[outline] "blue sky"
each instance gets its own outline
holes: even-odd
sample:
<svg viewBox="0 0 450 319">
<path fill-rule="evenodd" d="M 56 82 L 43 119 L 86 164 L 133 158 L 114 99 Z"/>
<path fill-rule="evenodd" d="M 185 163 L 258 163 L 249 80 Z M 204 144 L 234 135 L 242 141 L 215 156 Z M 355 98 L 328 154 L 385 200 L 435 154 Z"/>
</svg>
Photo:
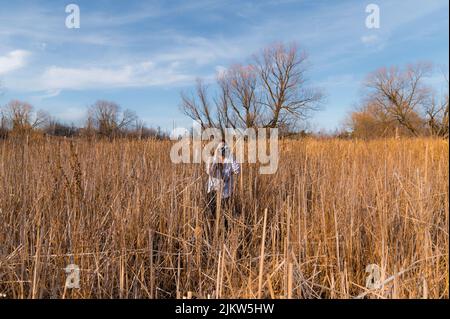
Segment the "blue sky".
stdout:
<svg viewBox="0 0 450 319">
<path fill-rule="evenodd" d="M 0 78 L 5 92 L 0 96 L 0 106 L 15 98 L 26 100 L 37 108 L 46 110 L 64 122 L 82 123 L 87 106 L 99 99 L 114 100 L 123 107 L 132 109 L 149 125 L 169 129 L 173 126 L 188 126 L 191 122 L 179 110 L 180 92 L 191 89 L 198 76 L 213 82 L 217 71 L 234 63 L 247 61 L 252 54 L 275 41 L 289 42 L 294 41 L 308 52 L 311 66 L 309 73 L 310 84 L 323 88 L 327 95 L 325 107 L 311 119 L 311 129 L 332 130 L 339 127 L 360 96 L 361 82 L 367 73 L 381 66 L 399 65 L 420 61 L 429 61 L 448 70 L 449 50 L 449 4 L 447 0 L 397 0 L 347 1 L 265 0 L 253 1 L 239 0 L 153 1 L 85 0 L 71 1 L 81 8 L 81 29 L 67 29 L 65 25 L 67 1 L 14 1 L 0 0 Z M 380 6 L 380 29 L 369 29 L 365 27 L 366 7 L 370 2 Z M 436 74 L 427 80 L 439 89 L 440 75 Z"/>
</svg>

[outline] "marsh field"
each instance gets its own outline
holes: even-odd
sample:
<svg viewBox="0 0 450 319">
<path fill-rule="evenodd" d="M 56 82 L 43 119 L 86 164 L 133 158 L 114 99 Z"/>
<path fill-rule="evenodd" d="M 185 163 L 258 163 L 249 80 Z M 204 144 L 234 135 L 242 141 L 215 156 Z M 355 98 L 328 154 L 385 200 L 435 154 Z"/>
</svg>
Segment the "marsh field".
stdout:
<svg viewBox="0 0 450 319">
<path fill-rule="evenodd" d="M 207 178 L 203 164 L 172 164 L 169 157 L 171 142 L 154 140 L 101 140 L 40 138 L 21 141 L 11 139 L 0 141 L 0 293 L 7 298 L 380 298 L 449 298 L 449 182 L 449 140 L 420 138 L 412 139 L 382 139 L 370 141 L 329 139 L 280 140 L 280 159 L 277 174 L 260 176 L 256 164 L 244 164 L 235 184 L 235 202 L 239 215 L 223 211 L 217 220 L 206 211 L 205 183 Z M 65 266 L 76 263 L 80 270 L 79 288 L 67 288 Z M 378 285 L 370 285 L 379 270 Z M 228 228 L 224 228 L 224 218 L 228 218 Z"/>
</svg>

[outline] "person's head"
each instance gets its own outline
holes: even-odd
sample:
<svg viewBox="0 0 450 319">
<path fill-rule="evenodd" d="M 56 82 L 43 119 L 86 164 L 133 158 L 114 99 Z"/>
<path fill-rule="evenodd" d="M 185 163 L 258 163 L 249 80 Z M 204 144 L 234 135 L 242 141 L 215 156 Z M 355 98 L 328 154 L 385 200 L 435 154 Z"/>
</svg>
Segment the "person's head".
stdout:
<svg viewBox="0 0 450 319">
<path fill-rule="evenodd" d="M 225 158 L 226 154 L 226 146 L 224 145 L 220 148 L 219 152 L 220 156 L 224 158 Z"/>
<path fill-rule="evenodd" d="M 215 151 L 215 157 L 219 158 L 224 159 L 227 157 L 229 152 L 228 147 L 224 141 L 220 142 L 222 143 L 219 143 Z"/>
</svg>

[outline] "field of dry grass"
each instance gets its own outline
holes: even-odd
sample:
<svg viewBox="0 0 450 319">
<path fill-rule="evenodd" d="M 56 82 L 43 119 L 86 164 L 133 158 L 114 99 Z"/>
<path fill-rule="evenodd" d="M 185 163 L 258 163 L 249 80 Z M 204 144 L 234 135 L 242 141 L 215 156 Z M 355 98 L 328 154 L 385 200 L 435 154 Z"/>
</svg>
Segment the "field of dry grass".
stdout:
<svg viewBox="0 0 450 319">
<path fill-rule="evenodd" d="M 282 141 L 279 168 L 275 175 L 259 175 L 256 166 L 244 165 L 236 186 L 236 202 L 241 212 L 239 216 L 230 216 L 225 210 L 217 224 L 205 210 L 205 177 L 203 165 L 173 165 L 169 158 L 170 141 L 127 141 L 43 140 L 25 142 L 0 141 L 0 292 L 10 298 L 179 298 L 185 296 L 201 298 L 351 298 L 366 293 L 366 265 L 375 264 L 381 268 L 382 287 L 365 296 L 375 298 L 448 298 L 449 202 L 449 141 L 426 139 L 411 139 L 370 141 L 316 140 Z M 80 265 L 80 289 L 65 289 L 65 266 L 72 263 Z M 228 218 L 229 229 L 223 228 L 223 218 Z"/>
</svg>

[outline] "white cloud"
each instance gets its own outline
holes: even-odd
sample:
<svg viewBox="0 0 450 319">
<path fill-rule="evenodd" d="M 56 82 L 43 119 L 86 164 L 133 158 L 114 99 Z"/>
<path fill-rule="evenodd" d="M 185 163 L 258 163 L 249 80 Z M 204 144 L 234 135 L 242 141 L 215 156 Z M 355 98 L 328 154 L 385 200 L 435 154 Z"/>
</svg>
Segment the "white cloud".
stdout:
<svg viewBox="0 0 450 319">
<path fill-rule="evenodd" d="M 371 48 L 376 50 L 379 51 L 383 50 L 387 44 L 388 39 L 384 39 L 377 35 L 366 35 L 361 37 L 361 41 L 367 48 Z M 388 38 L 388 36 L 385 37 Z"/>
<path fill-rule="evenodd" d="M 59 89 L 53 89 L 49 90 L 41 95 L 33 96 L 32 99 L 34 101 L 39 101 L 39 102 L 45 99 L 47 99 L 59 96 L 61 92 L 61 90 Z"/>
<path fill-rule="evenodd" d="M 21 68 L 25 66 L 27 62 L 27 59 L 30 54 L 30 52 L 23 50 L 15 50 L 10 52 L 4 56 L 0 56 L 0 75 L 8 73 Z"/>
<path fill-rule="evenodd" d="M 46 70 L 42 76 L 42 86 L 48 90 L 61 89 L 86 89 L 91 87 L 106 86 L 110 85 L 111 86 L 123 85 L 129 81 L 132 71 L 130 67 L 124 67 L 116 70 L 112 69 L 92 68 L 68 68 L 52 66 Z"/>
<path fill-rule="evenodd" d="M 96 67 L 84 68 L 69 68 L 53 66 L 46 69 L 45 71 L 32 87 L 36 90 L 44 90 L 50 92 L 58 92 L 66 89 L 73 90 L 114 88 L 121 87 L 139 87 L 177 84 L 192 80 L 192 76 L 183 73 L 177 69 L 177 65 L 172 63 L 156 67 L 152 61 L 147 61 L 142 63 L 123 65 L 118 67 L 100 68 Z"/>
<path fill-rule="evenodd" d="M 367 45 L 375 43 L 379 40 L 379 37 L 376 35 L 370 35 L 366 36 L 362 36 L 361 39 L 362 43 L 366 44 Z"/>
</svg>

